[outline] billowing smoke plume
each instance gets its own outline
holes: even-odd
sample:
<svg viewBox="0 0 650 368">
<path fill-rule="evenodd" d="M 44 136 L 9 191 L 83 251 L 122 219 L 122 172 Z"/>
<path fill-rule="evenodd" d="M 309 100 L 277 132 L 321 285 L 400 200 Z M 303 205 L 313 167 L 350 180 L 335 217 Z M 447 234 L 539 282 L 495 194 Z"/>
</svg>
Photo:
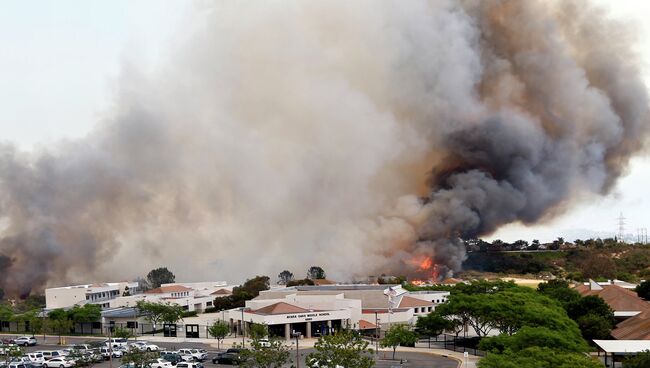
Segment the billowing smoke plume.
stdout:
<svg viewBox="0 0 650 368">
<path fill-rule="evenodd" d="M 625 169 L 630 157 L 641 150 L 648 131 L 648 99 L 625 28 L 608 20 L 588 3 L 536 1 L 476 1 L 229 2 L 197 11 L 180 46 L 173 49 L 166 67 L 153 72 L 138 71 L 137 64 L 124 68 L 113 110 L 87 138 L 36 152 L 21 152 L 6 142 L 0 149 L 0 260 L 4 265 L 0 286 L 14 295 L 59 282 L 128 279 L 162 263 L 175 271 L 178 279 L 236 279 L 255 274 L 275 275 L 286 267 L 299 276 L 303 268 L 318 263 L 334 278 L 418 269 L 419 257 L 432 257 L 442 270 L 458 270 L 466 254 L 458 238 L 485 235 L 510 222 L 536 223 L 562 212 L 575 201 L 608 192 Z"/>
</svg>

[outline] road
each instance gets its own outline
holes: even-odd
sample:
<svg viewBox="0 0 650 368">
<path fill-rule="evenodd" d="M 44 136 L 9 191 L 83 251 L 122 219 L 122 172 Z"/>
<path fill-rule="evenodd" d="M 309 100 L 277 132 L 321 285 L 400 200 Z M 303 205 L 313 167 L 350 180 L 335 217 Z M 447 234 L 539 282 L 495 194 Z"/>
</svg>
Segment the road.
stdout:
<svg viewBox="0 0 650 368">
<path fill-rule="evenodd" d="M 391 352 L 381 352 L 377 358 L 375 368 L 456 368 L 458 364 L 455 360 L 448 358 L 423 353 L 401 352 L 396 352 L 396 360 L 390 360 Z M 185 342 L 181 343 L 161 342 L 155 342 L 161 349 L 168 350 L 176 350 L 182 348 L 193 348 L 204 349 L 209 352 L 208 359 L 204 362 L 205 368 L 210 368 L 227 367 L 225 366 L 211 363 L 211 359 L 218 351 L 209 345 L 200 343 Z M 38 341 L 38 345 L 24 349 L 28 352 L 43 350 L 57 350 L 63 348 L 58 344 L 58 339 L 53 337 L 48 337 L 44 342 L 42 337 L 37 337 Z M 92 342 L 96 342 L 98 339 L 93 339 L 81 337 L 66 337 L 66 344 L 78 344 Z M 112 362 L 105 362 L 94 364 L 92 368 L 116 368 L 122 363 L 117 359 Z M 305 359 L 308 354 L 314 351 L 313 347 L 305 349 L 300 349 L 300 368 L 306 367 Z M 292 353 L 295 362 L 295 348 Z M 8 336 L 2 336 L 2 338 L 8 338 Z M 285 367 L 290 367 L 290 364 Z M 402 362 L 400 365 L 400 358 Z"/>
</svg>

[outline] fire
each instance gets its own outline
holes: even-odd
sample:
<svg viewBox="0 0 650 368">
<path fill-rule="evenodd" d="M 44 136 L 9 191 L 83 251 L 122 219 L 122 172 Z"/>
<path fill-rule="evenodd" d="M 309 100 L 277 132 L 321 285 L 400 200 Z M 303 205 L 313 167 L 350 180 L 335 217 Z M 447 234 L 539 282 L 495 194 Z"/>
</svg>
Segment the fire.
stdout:
<svg viewBox="0 0 650 368">
<path fill-rule="evenodd" d="M 431 269 L 433 265 L 433 260 L 429 257 L 425 257 L 420 263 L 418 267 L 418 270 L 423 271 Z"/>
<path fill-rule="evenodd" d="M 434 282 L 438 280 L 439 276 L 439 269 L 438 265 L 434 263 L 432 257 L 426 256 L 417 256 L 407 262 L 416 268 L 417 273 L 421 275 L 426 276 L 426 280 L 418 279 L 412 280 L 411 283 L 415 285 L 423 285 L 432 281 Z"/>
</svg>

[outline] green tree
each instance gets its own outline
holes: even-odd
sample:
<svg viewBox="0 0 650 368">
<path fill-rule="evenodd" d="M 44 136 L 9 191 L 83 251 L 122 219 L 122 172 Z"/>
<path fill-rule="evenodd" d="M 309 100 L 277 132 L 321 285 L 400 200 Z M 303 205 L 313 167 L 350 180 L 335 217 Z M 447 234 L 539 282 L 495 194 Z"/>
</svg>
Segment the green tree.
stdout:
<svg viewBox="0 0 650 368">
<path fill-rule="evenodd" d="M 0 352 L 2 352 L 2 356 L 4 361 L 3 364 L 0 364 L 4 367 L 8 367 L 11 362 L 15 359 L 20 357 L 24 354 L 23 349 L 19 348 L 21 347 L 8 345 L 6 346 L 0 346 Z"/>
<path fill-rule="evenodd" d="M 264 338 L 268 336 L 268 327 L 266 324 L 252 323 L 249 326 L 249 335 L 252 339 L 257 340 Z"/>
<path fill-rule="evenodd" d="M 7 305 L 0 305 L 0 321 L 11 321 L 13 317 L 14 313 L 13 309 Z"/>
<path fill-rule="evenodd" d="M 382 347 L 391 347 L 393 350 L 392 359 L 395 359 L 395 355 L 397 346 L 402 345 L 412 345 L 416 343 L 418 339 L 418 337 L 416 333 L 410 330 L 408 326 L 403 324 L 396 324 L 391 326 L 380 343 Z"/>
<path fill-rule="evenodd" d="M 153 361 L 159 357 L 159 353 L 153 352 L 142 351 L 139 349 L 128 349 L 123 355 L 121 359 L 123 364 L 133 364 L 134 367 L 139 368 L 150 368 Z"/>
<path fill-rule="evenodd" d="M 153 324 L 155 330 L 157 327 L 158 323 L 162 322 L 172 324 L 182 319 L 182 317 L 184 310 L 180 305 L 168 303 L 158 303 L 141 300 L 137 302 L 136 307 L 140 313 L 144 314 L 149 322 Z"/>
<path fill-rule="evenodd" d="M 603 364 L 597 360 L 581 353 L 566 352 L 562 352 L 547 348 L 539 347 L 532 347 L 516 352 L 508 352 L 504 354 L 489 354 L 478 362 L 478 368 L 604 368 Z"/>
<path fill-rule="evenodd" d="M 586 344 L 577 331 L 573 333 L 567 333 L 563 331 L 554 330 L 546 327 L 523 327 L 518 332 L 513 335 L 504 334 L 497 336 L 482 339 L 479 344 L 479 349 L 500 354 L 508 351 L 515 352 L 532 347 L 542 347 L 560 351 L 573 352 L 585 352 L 588 348 Z"/>
<path fill-rule="evenodd" d="M 131 329 L 128 328 L 116 327 L 113 332 L 112 335 L 117 338 L 122 338 L 127 339 L 133 337 L 133 333 L 132 333 Z"/>
<path fill-rule="evenodd" d="M 639 297 L 645 300 L 650 300 L 650 280 L 646 281 L 644 281 L 639 284 L 635 289 L 636 292 Z"/>
<path fill-rule="evenodd" d="M 162 284 L 173 283 L 175 282 L 175 275 L 169 270 L 165 267 L 161 267 L 154 269 L 149 272 L 146 277 L 148 283 L 150 287 L 155 288 L 160 287 Z"/>
<path fill-rule="evenodd" d="M 370 355 L 373 351 L 368 348 L 369 342 L 364 340 L 355 332 L 348 330 L 344 330 L 334 335 L 326 335 L 320 337 L 314 346 L 315 352 L 308 354 L 306 361 L 309 368 L 326 367 L 337 367 L 335 366 L 362 368 L 370 368 L 374 366 L 374 361 Z"/>
<path fill-rule="evenodd" d="M 101 317 L 101 308 L 99 305 L 91 304 L 86 304 L 82 307 L 76 305 L 71 309 L 67 311 L 68 318 L 78 323 L 83 322 L 93 322 L 99 320 Z"/>
<path fill-rule="evenodd" d="M 645 368 L 650 367 L 650 351 L 646 350 L 633 356 L 631 356 L 624 360 L 623 364 L 623 368 Z"/>
<path fill-rule="evenodd" d="M 326 278 L 326 274 L 324 270 L 319 266 L 313 266 L 308 269 L 307 274 L 307 278 L 310 279 L 324 279 Z"/>
<path fill-rule="evenodd" d="M 296 280 L 292 280 L 287 283 L 286 286 L 291 286 L 310 285 L 314 285 L 314 283 L 311 279 L 305 278 L 306 279 Z"/>
<path fill-rule="evenodd" d="M 579 324 L 583 337 L 587 340 L 609 338 L 612 329 L 616 322 L 612 309 L 607 305 L 603 299 L 597 296 L 586 296 L 572 303 L 567 304 L 567 314 Z"/>
<path fill-rule="evenodd" d="M 244 306 L 246 301 L 257 297 L 261 291 L 270 289 L 270 280 L 268 276 L 257 276 L 246 281 L 243 285 L 233 288 L 233 291 L 231 295 L 226 297 L 217 297 L 213 302 L 213 307 L 216 309 L 230 309 Z"/>
<path fill-rule="evenodd" d="M 249 349 L 242 350 L 243 361 L 241 365 L 248 368 L 280 368 L 291 362 L 291 353 L 288 347 L 280 341 L 274 339 L 269 342 L 270 346 L 265 346 L 260 343 L 259 339 L 254 339 L 251 343 Z"/>
<path fill-rule="evenodd" d="M 278 280 L 279 278 L 278 284 L 285 285 L 289 282 L 293 280 L 294 280 L 294 274 L 287 270 L 283 270 L 278 276 Z"/>
<path fill-rule="evenodd" d="M 417 320 L 416 325 L 418 332 L 425 336 L 436 336 L 441 334 L 445 331 L 453 330 L 455 326 L 453 321 L 442 316 L 434 311 L 423 317 L 419 317 Z"/>
<path fill-rule="evenodd" d="M 551 280 L 545 283 L 540 283 L 538 287 L 538 291 L 542 294 L 547 296 L 558 301 L 566 308 L 566 305 L 579 301 L 582 297 L 578 292 L 574 290 L 569 287 L 569 282 L 565 280 L 559 279 L 554 279 L 556 280 Z"/>
<path fill-rule="evenodd" d="M 215 321 L 208 329 L 209 335 L 217 339 L 218 349 L 223 339 L 229 334 L 230 330 L 229 326 L 223 321 Z"/>
</svg>

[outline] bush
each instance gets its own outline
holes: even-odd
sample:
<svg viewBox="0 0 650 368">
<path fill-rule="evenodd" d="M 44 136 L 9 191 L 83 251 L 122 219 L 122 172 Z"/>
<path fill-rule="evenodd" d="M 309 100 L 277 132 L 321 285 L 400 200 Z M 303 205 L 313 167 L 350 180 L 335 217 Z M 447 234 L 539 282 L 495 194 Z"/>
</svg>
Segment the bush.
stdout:
<svg viewBox="0 0 650 368">
<path fill-rule="evenodd" d="M 184 311 L 181 316 L 183 317 L 181 318 L 193 317 L 197 316 L 197 312 L 195 311 Z"/>
</svg>

